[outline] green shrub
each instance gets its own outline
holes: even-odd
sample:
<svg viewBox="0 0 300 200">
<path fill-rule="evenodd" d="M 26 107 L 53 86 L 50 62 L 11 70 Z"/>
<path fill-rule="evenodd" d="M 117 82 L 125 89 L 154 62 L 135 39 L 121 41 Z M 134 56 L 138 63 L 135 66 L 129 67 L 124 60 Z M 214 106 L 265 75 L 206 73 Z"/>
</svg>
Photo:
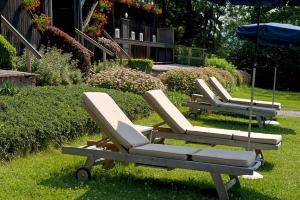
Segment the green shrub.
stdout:
<svg viewBox="0 0 300 200">
<path fill-rule="evenodd" d="M 250 83 L 251 78 L 250 73 L 249 75 L 246 71 L 240 70 L 235 70 L 235 72 L 237 80 L 237 85 L 240 86 L 245 85 L 249 85 Z"/>
<path fill-rule="evenodd" d="M 193 69 L 181 69 L 171 70 L 162 74 L 159 77 L 169 90 L 180 91 L 182 91 L 189 95 L 197 92 L 197 90 L 194 84 L 195 79 L 199 78 L 203 79 L 207 81 L 210 76 L 215 76 L 228 90 L 232 90 L 236 85 L 236 81 L 234 76 L 230 73 L 228 71 L 212 67 L 203 67 L 205 68 Z"/>
<path fill-rule="evenodd" d="M 205 60 L 205 64 L 203 64 L 207 67 L 214 67 L 226 70 L 235 75 L 235 71 L 236 67 L 232 64 L 226 60 L 222 58 L 219 58 L 215 56 L 211 56 L 213 57 L 207 58 Z"/>
<path fill-rule="evenodd" d="M 125 66 L 124 62 L 128 63 L 125 61 L 121 63 L 121 61 L 119 60 L 108 60 L 110 61 L 102 62 L 98 62 L 94 63 L 91 67 L 92 72 L 94 73 L 98 73 L 104 70 L 109 70 L 107 69 L 115 68 L 123 66 Z"/>
<path fill-rule="evenodd" d="M 32 60 L 32 72 L 39 74 L 40 76 L 37 77 L 37 84 L 42 86 L 47 85 L 64 85 L 77 84 L 82 82 L 82 76 L 80 71 L 77 67 L 78 62 L 76 60 L 72 60 L 72 55 L 68 53 L 62 53 L 62 50 L 52 47 L 54 48 L 41 49 L 41 53 L 43 54 L 43 58 L 39 60 L 33 57 Z M 21 56 L 17 58 L 17 62 L 18 70 L 25 71 L 27 70 L 26 59 L 26 53 Z"/>
<path fill-rule="evenodd" d="M 3 87 L 0 90 L 0 95 L 3 95 L 12 96 L 18 93 L 18 90 L 14 84 L 10 81 L 6 81 L 3 83 Z"/>
<path fill-rule="evenodd" d="M 147 73 L 151 73 L 153 66 L 153 61 L 149 59 L 129 59 L 128 62 L 128 67 L 130 68 L 139 70 Z"/>
<path fill-rule="evenodd" d="M 197 66 L 198 67 L 203 66 L 203 60 L 197 59 L 195 59 L 191 58 L 190 61 L 190 65 L 193 66 Z"/>
<path fill-rule="evenodd" d="M 128 92 L 131 92 L 139 94 L 144 94 L 146 91 L 154 89 L 160 89 L 164 90 L 165 88 L 163 84 L 159 79 L 140 71 L 132 69 L 124 68 L 115 68 L 108 70 L 102 71 L 99 73 L 93 76 L 88 80 L 87 79 L 87 83 L 93 86 L 99 86 L 105 88 L 116 89 Z"/>
<path fill-rule="evenodd" d="M 1 34 L 0 37 L 0 68 L 3 69 L 14 69 L 16 65 L 16 50 Z"/>
<path fill-rule="evenodd" d="M 81 101 L 81 96 L 83 92 L 105 92 L 110 95 L 127 115 L 130 119 L 134 119 L 147 116 L 149 115 L 150 110 L 143 98 L 139 95 L 112 90 L 89 87 L 86 85 L 78 85 L 74 86 L 61 86 L 53 87 L 53 86 L 29 88 L 22 88 L 19 93 L 12 97 L 8 96 L 0 96 L 0 160 L 5 159 L 11 159 L 19 155 L 24 155 L 28 153 L 46 149 L 49 145 L 60 146 L 65 141 L 71 140 L 83 134 L 94 133 L 99 132 L 95 124 L 82 106 Z"/>
</svg>

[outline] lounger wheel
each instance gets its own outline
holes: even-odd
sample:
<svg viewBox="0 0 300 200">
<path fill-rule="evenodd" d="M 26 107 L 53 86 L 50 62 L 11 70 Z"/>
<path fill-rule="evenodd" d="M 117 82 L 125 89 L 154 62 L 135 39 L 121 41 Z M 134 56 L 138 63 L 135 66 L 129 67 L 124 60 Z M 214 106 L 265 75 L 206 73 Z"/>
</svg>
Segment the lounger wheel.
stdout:
<svg viewBox="0 0 300 200">
<path fill-rule="evenodd" d="M 76 172 L 76 178 L 80 181 L 86 181 L 90 179 L 91 177 L 91 171 L 88 169 L 84 167 L 83 168 L 79 168 Z"/>
</svg>

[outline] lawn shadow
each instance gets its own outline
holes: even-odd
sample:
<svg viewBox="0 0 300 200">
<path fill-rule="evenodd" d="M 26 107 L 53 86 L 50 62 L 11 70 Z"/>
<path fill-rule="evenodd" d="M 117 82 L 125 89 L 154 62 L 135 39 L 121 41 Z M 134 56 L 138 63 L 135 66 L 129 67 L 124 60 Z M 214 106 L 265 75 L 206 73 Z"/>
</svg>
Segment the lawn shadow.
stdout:
<svg viewBox="0 0 300 200">
<path fill-rule="evenodd" d="M 175 180 L 171 178 L 164 178 L 142 177 L 138 174 L 132 174 L 127 171 L 129 170 L 112 169 L 113 172 L 104 170 L 98 168 L 93 174 L 92 179 L 86 182 L 80 182 L 75 178 L 74 169 L 73 167 L 68 167 L 60 172 L 52 174 L 50 178 L 44 180 L 39 183 L 40 184 L 48 187 L 62 189 L 71 189 L 76 190 L 82 187 L 88 188 L 88 191 L 76 199 L 94 199 L 101 198 L 101 200 L 122 199 L 180 199 L 184 198 L 193 199 L 218 199 L 218 197 L 214 185 L 194 178 L 187 178 L 183 180 Z M 259 192 L 253 190 L 249 190 L 245 188 L 240 188 L 234 187 L 229 193 L 230 199 L 249 199 L 249 195 L 253 199 L 272 199 L 277 200 L 277 198 L 273 198 Z"/>
<path fill-rule="evenodd" d="M 263 172 L 267 172 L 272 171 L 275 165 L 273 164 L 275 163 L 271 163 L 267 161 L 264 161 L 264 164 L 256 171 Z"/>
<path fill-rule="evenodd" d="M 202 115 L 197 115 L 197 117 L 196 118 L 191 120 L 200 121 L 203 125 L 204 126 L 208 126 L 218 128 L 227 129 L 231 129 L 244 131 L 248 131 L 248 119 L 242 116 L 232 115 L 217 114 L 213 114 L 214 117 L 209 116 L 209 114 L 200 114 Z M 253 122 L 252 131 L 256 132 L 269 133 L 273 133 L 285 135 L 296 135 L 296 131 L 290 128 L 283 127 L 279 125 L 278 126 L 270 125 L 266 125 L 263 129 L 259 128 L 255 118 L 253 118 Z"/>
</svg>

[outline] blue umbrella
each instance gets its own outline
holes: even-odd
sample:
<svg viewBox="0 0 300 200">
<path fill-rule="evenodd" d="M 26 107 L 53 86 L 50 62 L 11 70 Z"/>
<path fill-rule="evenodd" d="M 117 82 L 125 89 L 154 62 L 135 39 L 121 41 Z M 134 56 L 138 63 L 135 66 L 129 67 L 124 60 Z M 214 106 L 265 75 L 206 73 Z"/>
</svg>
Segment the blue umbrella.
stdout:
<svg viewBox="0 0 300 200">
<path fill-rule="evenodd" d="M 257 7 L 258 11 L 257 16 L 257 22 L 255 36 L 255 41 L 254 62 L 252 78 L 251 91 L 251 103 L 249 111 L 249 118 L 248 137 L 248 148 L 246 149 L 250 150 L 250 140 L 252 125 L 253 104 L 254 94 L 255 79 L 256 75 L 257 59 L 258 46 L 259 40 L 258 42 L 259 36 L 260 22 L 262 6 L 269 7 L 290 6 L 300 6 L 300 0 L 208 0 L 216 4 L 225 5 L 227 1 L 228 2 L 234 5 L 238 5 L 253 6 Z"/>
<path fill-rule="evenodd" d="M 262 23 L 264 24 L 260 24 L 259 31 L 259 35 L 257 40 L 259 45 L 278 48 L 300 48 L 300 27 L 293 25 L 289 24 L 273 23 Z M 256 42 L 256 36 L 257 24 L 252 24 L 250 25 L 244 25 L 239 27 L 237 31 L 237 36 L 241 39 L 249 40 L 253 42 Z"/>
<path fill-rule="evenodd" d="M 257 41 L 259 45 L 270 47 L 281 48 L 295 48 L 300 49 L 300 27 L 293 25 L 289 24 L 273 23 L 264 23 L 260 24 L 258 38 L 256 33 L 257 29 L 257 24 L 245 25 L 238 27 L 237 34 L 240 39 L 251 40 L 249 41 L 255 42 Z M 275 91 L 276 87 L 277 65 L 274 72 L 273 93 L 272 103 L 274 106 Z"/>
</svg>

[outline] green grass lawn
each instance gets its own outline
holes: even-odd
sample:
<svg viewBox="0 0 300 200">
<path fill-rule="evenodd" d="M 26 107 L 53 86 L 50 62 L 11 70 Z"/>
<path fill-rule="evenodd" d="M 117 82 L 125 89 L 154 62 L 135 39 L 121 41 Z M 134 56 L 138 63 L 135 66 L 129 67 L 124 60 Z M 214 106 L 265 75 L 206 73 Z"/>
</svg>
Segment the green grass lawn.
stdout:
<svg viewBox="0 0 300 200">
<path fill-rule="evenodd" d="M 215 189 L 209 173 L 177 169 L 171 171 L 167 171 L 160 169 L 141 167 L 136 167 L 132 164 L 127 165 L 119 164 L 113 169 L 108 171 L 103 169 L 99 166 L 94 167 L 92 180 L 85 183 L 78 182 L 74 176 L 76 169 L 83 165 L 84 159 L 80 157 L 61 154 L 60 150 L 54 149 L 49 149 L 46 151 L 28 156 L 24 158 L 18 158 L 9 163 L 2 163 L 0 167 L 0 180 L 1 186 L 0 195 L 0 199 L 95 199 L 107 200 L 122 199 L 126 200 L 139 199 L 198 199 L 215 199 L 217 198 Z M 282 124 L 278 127 L 268 126 L 264 129 L 258 129 L 257 125 L 254 125 L 254 131 L 259 131 L 269 133 L 278 133 L 283 135 L 283 144 L 279 151 L 265 151 L 266 164 L 258 170 L 265 178 L 258 180 L 251 180 L 241 179 L 241 188 L 234 188 L 229 194 L 232 199 L 299 199 L 300 193 L 300 118 L 294 118 L 278 117 L 278 121 Z M 229 116 L 213 114 L 210 115 L 204 114 L 191 121 L 196 125 L 211 127 L 227 128 L 247 130 L 247 118 L 238 118 L 233 116 Z M 155 114 L 151 114 L 148 118 L 137 120 L 136 123 L 152 125 L 162 120 Z M 186 115 L 187 109 L 179 106 L 181 102 L 187 96 L 176 93 L 167 93 Z M 85 136 L 71 143 L 65 144 L 77 146 L 84 144 L 87 139 L 100 139 L 99 135 L 93 136 Z M 200 147 L 210 147 L 199 145 L 185 144 L 181 141 L 167 140 L 167 144 L 195 146 Z M 222 146 L 216 148 L 237 149 Z"/>
<path fill-rule="evenodd" d="M 282 109 L 285 110 L 293 110 L 300 111 L 300 93 L 292 92 L 280 91 L 276 91 L 275 94 L 275 102 L 278 102 L 282 104 Z M 261 89 L 259 88 L 255 88 L 255 90 L 254 99 L 268 101 L 272 102 L 272 90 Z M 231 92 L 231 94 L 233 97 L 250 99 L 250 88 L 248 87 L 240 87 Z"/>
</svg>

